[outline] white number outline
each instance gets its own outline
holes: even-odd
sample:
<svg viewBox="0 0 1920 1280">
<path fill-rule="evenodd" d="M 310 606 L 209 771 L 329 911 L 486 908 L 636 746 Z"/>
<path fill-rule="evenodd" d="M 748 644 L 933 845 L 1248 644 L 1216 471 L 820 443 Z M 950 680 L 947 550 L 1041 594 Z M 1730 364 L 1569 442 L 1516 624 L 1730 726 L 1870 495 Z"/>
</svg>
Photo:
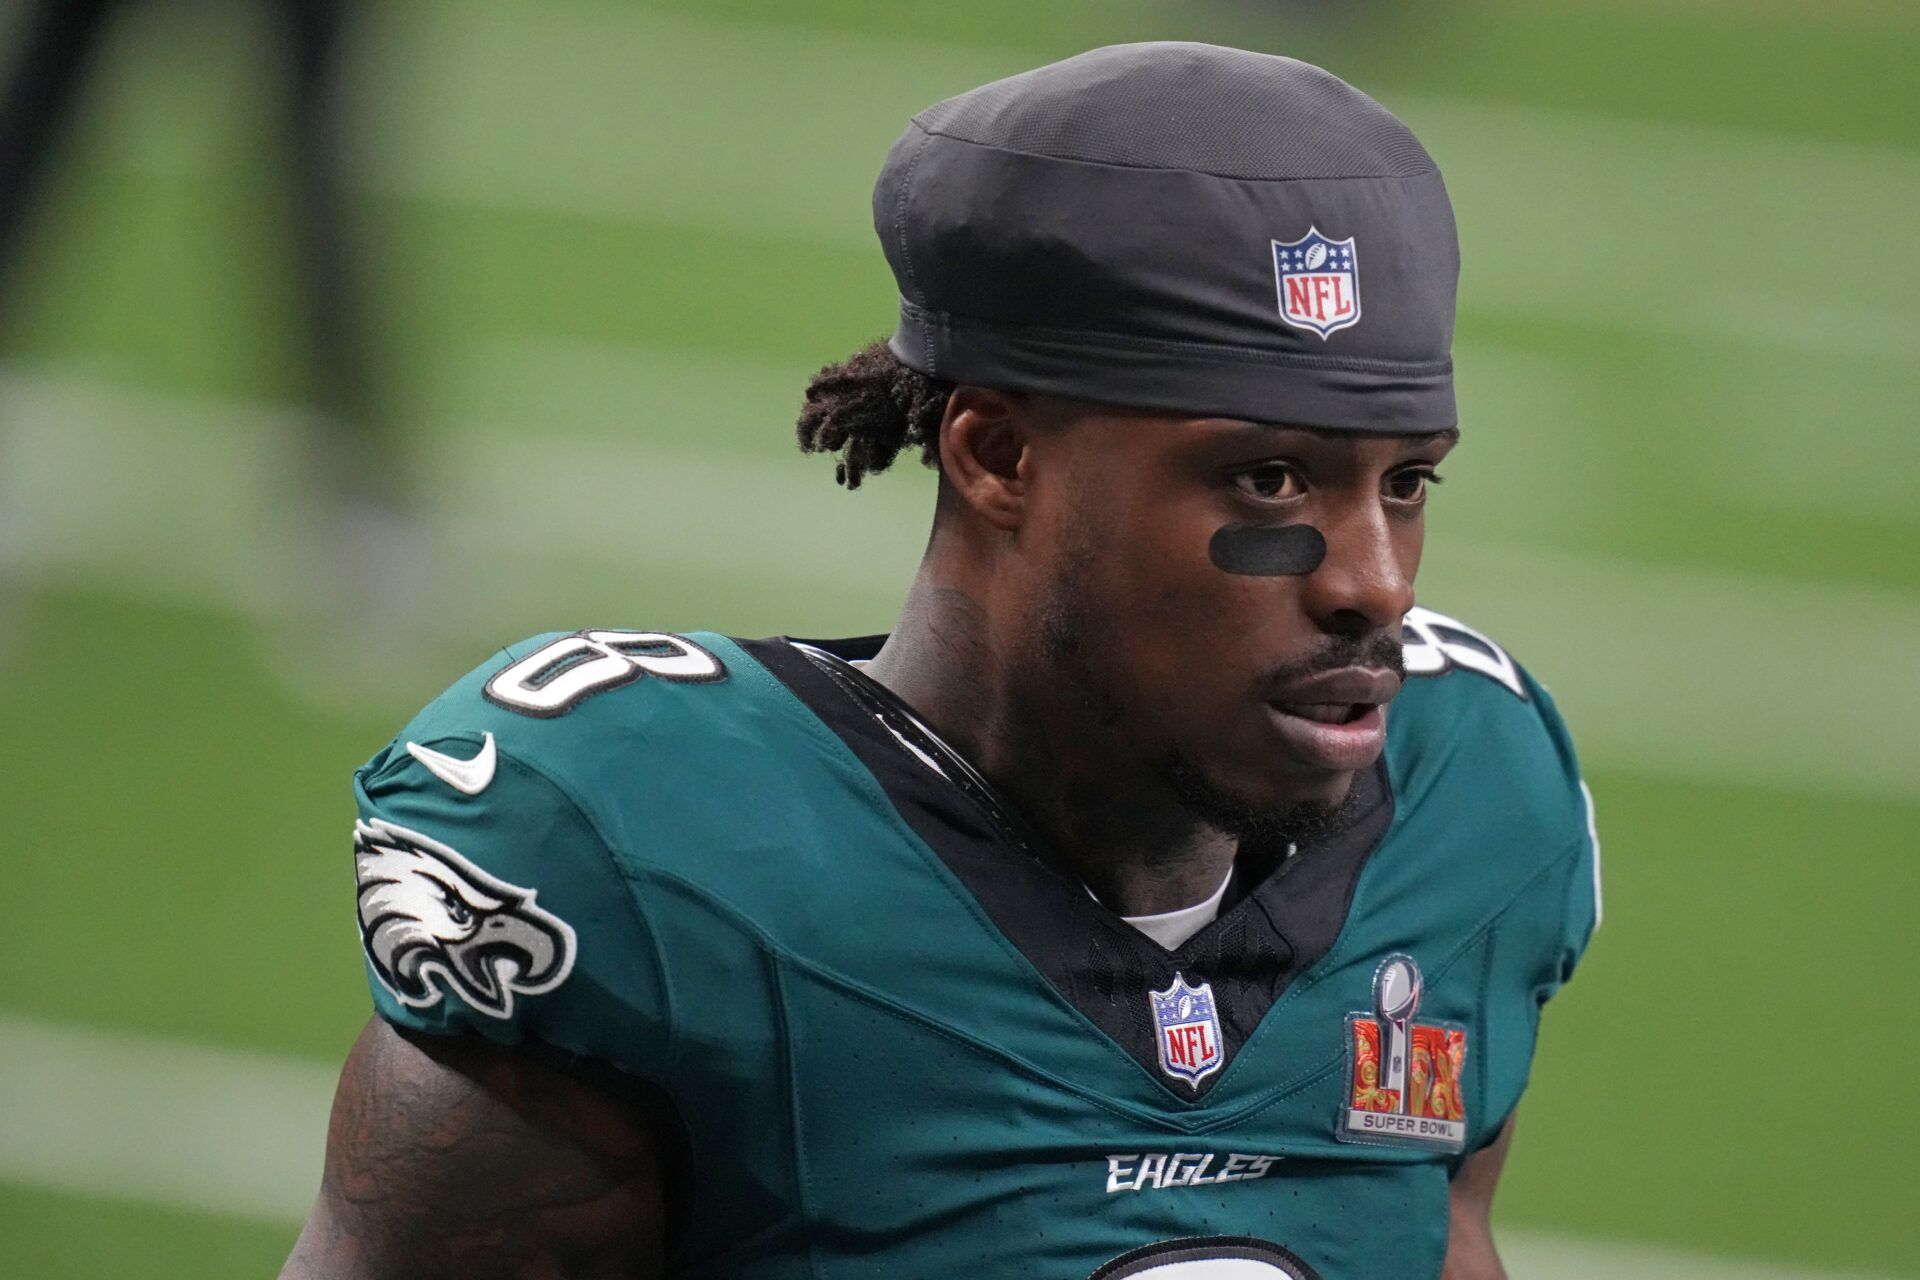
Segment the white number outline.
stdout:
<svg viewBox="0 0 1920 1280">
<path fill-rule="evenodd" d="M 1291 1250 L 1266 1240 L 1244 1236 L 1211 1236 L 1163 1240 L 1130 1251 L 1106 1262 L 1088 1280 L 1119 1280 L 1162 1271 L 1181 1280 L 1203 1280 L 1209 1273 L 1245 1277 L 1249 1271 L 1243 1264 L 1256 1263 L 1271 1271 L 1274 1280 L 1321 1280 L 1318 1272 Z"/>
<path fill-rule="evenodd" d="M 609 630 L 583 630 L 554 640 L 496 672 L 483 686 L 483 696 L 497 705 L 527 716 L 551 718 L 563 715 L 594 694 L 623 686 L 648 675 L 677 683 L 709 683 L 726 679 L 727 669 L 719 657 L 687 638 L 670 633 Z M 671 653 L 646 652 L 665 648 Z"/>
<path fill-rule="evenodd" d="M 1492 679 L 1523 699 L 1529 697 L 1518 666 L 1501 647 L 1479 631 L 1455 619 L 1432 610 L 1415 606 L 1403 618 L 1403 658 L 1407 676 L 1437 676 L 1455 668 L 1472 671 Z M 1475 642 L 1470 644 L 1448 636 L 1448 632 Z"/>
</svg>

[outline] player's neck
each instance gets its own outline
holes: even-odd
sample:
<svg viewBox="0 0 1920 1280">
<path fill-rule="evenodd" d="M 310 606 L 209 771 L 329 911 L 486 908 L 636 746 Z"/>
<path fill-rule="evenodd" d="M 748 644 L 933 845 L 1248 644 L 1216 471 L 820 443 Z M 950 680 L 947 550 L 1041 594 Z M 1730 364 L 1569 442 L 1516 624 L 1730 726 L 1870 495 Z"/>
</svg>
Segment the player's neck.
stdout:
<svg viewBox="0 0 1920 1280">
<path fill-rule="evenodd" d="M 980 772 L 1047 842 L 1047 854 L 1086 883 L 1104 905 L 1123 915 L 1145 915 L 1175 910 L 1204 899 L 1217 887 L 1235 857 L 1236 841 L 1198 820 L 1174 799 L 1161 779 L 1123 752 L 1096 749 L 1113 738 L 1081 702 L 1056 681 L 1035 679 L 1026 662 L 1008 660 L 1009 647 L 997 642 L 989 611 L 974 596 L 957 587 L 934 584 L 923 575 L 909 595 L 897 626 L 864 672 L 888 688 Z"/>
</svg>

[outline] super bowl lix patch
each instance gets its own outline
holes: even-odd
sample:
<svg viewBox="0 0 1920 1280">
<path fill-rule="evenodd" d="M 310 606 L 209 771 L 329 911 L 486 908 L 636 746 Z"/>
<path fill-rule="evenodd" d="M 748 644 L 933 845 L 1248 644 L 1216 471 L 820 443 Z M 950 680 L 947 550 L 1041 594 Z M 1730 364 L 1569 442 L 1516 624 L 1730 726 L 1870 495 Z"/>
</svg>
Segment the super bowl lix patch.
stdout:
<svg viewBox="0 0 1920 1280">
<path fill-rule="evenodd" d="M 1350 1064 L 1348 1093 L 1336 1127 L 1336 1136 L 1344 1141 L 1414 1146 L 1453 1151 L 1463 1150 L 1466 1137 L 1463 1088 L 1467 1036 L 1465 1028 L 1446 1023 L 1417 1023 L 1413 1020 L 1422 992 L 1421 973 L 1410 955 L 1397 954 L 1386 957 L 1375 974 L 1373 1011 L 1347 1017 Z"/>
</svg>

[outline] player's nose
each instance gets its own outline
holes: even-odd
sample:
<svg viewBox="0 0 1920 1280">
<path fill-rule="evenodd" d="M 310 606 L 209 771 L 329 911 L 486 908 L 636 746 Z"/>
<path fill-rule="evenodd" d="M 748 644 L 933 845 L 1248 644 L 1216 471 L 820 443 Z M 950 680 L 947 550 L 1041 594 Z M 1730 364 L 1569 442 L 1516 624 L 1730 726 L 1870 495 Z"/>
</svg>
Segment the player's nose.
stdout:
<svg viewBox="0 0 1920 1280">
<path fill-rule="evenodd" d="M 1402 619 L 1414 604 L 1413 584 L 1419 546 L 1397 536 L 1391 517 L 1380 505 L 1368 502 L 1323 531 L 1328 549 L 1323 562 L 1308 576 L 1302 600 L 1308 615 L 1328 634 L 1358 636 L 1397 631 Z"/>
</svg>

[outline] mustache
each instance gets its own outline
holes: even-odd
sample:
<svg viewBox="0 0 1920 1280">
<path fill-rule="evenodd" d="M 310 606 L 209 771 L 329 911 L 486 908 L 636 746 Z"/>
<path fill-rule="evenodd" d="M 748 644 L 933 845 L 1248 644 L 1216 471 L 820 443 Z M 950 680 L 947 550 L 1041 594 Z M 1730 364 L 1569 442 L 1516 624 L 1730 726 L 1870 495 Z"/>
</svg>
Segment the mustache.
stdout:
<svg viewBox="0 0 1920 1280">
<path fill-rule="evenodd" d="M 1262 680 L 1269 688 L 1282 688 L 1306 677 L 1330 670 L 1364 667 L 1387 670 L 1400 680 L 1405 681 L 1404 648 L 1397 629 L 1394 633 L 1376 632 L 1366 636 L 1332 637 L 1307 658 L 1270 669 Z"/>
</svg>

